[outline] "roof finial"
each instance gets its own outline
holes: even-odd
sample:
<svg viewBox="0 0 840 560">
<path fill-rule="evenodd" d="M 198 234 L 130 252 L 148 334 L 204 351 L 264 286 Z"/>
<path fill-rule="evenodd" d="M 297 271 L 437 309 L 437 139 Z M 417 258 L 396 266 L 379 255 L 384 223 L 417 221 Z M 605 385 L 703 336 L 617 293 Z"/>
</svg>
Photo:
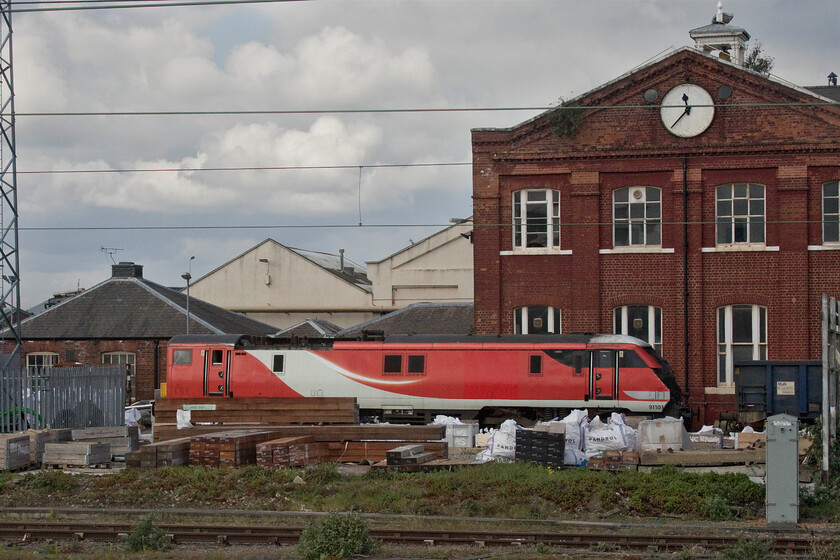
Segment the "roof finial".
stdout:
<svg viewBox="0 0 840 560">
<path fill-rule="evenodd" d="M 715 21 L 719 23 L 723 23 L 724 14 L 723 11 L 723 5 L 722 0 L 719 0 L 717 6 L 717 13 L 715 17 Z"/>
</svg>

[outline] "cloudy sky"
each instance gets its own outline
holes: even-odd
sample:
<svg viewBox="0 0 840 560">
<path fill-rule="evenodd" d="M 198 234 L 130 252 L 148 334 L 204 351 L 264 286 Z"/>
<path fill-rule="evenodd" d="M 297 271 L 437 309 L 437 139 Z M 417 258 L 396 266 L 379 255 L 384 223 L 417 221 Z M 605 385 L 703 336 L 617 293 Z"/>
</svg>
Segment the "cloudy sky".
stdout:
<svg viewBox="0 0 840 560">
<path fill-rule="evenodd" d="M 15 13 L 13 23 L 22 306 L 30 307 L 57 292 L 93 286 L 110 276 L 111 258 L 143 264 L 145 277 L 165 285 L 180 286 L 190 258 L 195 279 L 269 237 L 289 246 L 334 253 L 343 247 L 354 262 L 377 261 L 471 213 L 471 175 L 470 162 L 470 128 L 509 127 L 539 114 L 538 110 L 592 89 L 669 50 L 692 44 L 687 31 L 710 23 L 718 0 L 316 1 L 259 4 Z M 725 0 L 724 7 L 775 62 L 774 74 L 798 85 L 824 85 L 829 72 L 840 73 L 840 3 L 836 0 Z M 528 110 L 465 112 L 382 112 L 378 109 L 532 108 Z M 57 113 L 167 113 L 163 115 L 57 115 Z"/>
</svg>

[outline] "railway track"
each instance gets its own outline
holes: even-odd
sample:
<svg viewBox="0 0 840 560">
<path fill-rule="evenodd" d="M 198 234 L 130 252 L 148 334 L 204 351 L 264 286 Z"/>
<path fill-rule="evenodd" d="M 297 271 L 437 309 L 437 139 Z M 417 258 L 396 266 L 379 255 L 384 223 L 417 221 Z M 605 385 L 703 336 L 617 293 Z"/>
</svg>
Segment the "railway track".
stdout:
<svg viewBox="0 0 840 560">
<path fill-rule="evenodd" d="M 686 533 L 684 527 L 658 527 L 656 532 L 635 530 L 620 532 L 612 529 L 516 531 L 462 529 L 452 530 L 385 528 L 373 526 L 370 531 L 373 538 L 389 544 L 412 545 L 472 545 L 488 547 L 509 547 L 541 544 L 547 546 L 564 549 L 643 551 L 670 552 L 692 547 L 714 550 L 730 548 L 737 544 L 743 533 L 716 531 Z M 298 542 L 303 525 L 250 525 L 175 523 L 162 522 L 158 525 L 174 544 L 227 544 L 231 545 L 260 544 L 292 545 Z M 41 540 L 83 540 L 117 542 L 127 537 L 132 529 L 132 522 L 66 521 L 40 520 L 0 520 L 0 540 L 23 542 Z M 840 539 L 837 534 L 814 534 L 803 532 L 786 534 L 766 532 L 755 535 L 770 542 L 775 553 L 799 556 L 812 554 L 815 544 L 832 543 L 840 547 Z"/>
</svg>

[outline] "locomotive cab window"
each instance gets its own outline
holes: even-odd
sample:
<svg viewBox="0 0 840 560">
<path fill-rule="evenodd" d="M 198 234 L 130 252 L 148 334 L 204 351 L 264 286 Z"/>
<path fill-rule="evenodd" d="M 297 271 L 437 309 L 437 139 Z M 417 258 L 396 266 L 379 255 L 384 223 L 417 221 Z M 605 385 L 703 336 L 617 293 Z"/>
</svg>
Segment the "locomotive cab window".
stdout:
<svg viewBox="0 0 840 560">
<path fill-rule="evenodd" d="M 407 374 L 421 375 L 425 374 L 425 355 L 409 355 L 407 359 Z"/>
<path fill-rule="evenodd" d="M 215 366 L 222 365 L 223 359 L 223 350 L 212 350 L 211 355 L 211 364 Z"/>
<path fill-rule="evenodd" d="M 273 357 L 272 371 L 275 373 L 284 373 L 284 358 L 285 358 L 284 354 L 274 354 Z"/>
<path fill-rule="evenodd" d="M 173 350 L 173 365 L 191 365 L 192 350 Z"/>
<path fill-rule="evenodd" d="M 398 374 L 402 372 L 402 355 L 384 355 L 383 374 Z"/>
</svg>

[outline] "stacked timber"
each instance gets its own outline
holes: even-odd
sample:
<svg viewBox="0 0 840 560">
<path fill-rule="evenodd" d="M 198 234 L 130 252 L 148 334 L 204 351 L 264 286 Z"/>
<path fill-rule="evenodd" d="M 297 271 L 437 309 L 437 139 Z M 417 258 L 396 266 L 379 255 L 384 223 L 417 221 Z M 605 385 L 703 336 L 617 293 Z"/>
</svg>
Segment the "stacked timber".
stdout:
<svg viewBox="0 0 840 560">
<path fill-rule="evenodd" d="M 117 426 L 83 428 L 72 430 L 72 440 L 82 442 L 108 443 L 110 447 L 113 459 L 122 459 L 126 453 L 133 451 L 139 448 L 140 444 L 140 437 L 139 426 L 135 425 Z"/>
<path fill-rule="evenodd" d="M 448 446 L 447 442 L 429 442 L 425 443 L 409 443 L 388 449 L 385 454 L 385 459 L 374 464 L 372 469 L 401 472 L 431 472 L 439 470 L 448 470 L 470 464 L 474 464 L 474 461 L 462 460 L 449 460 L 447 456 Z M 378 442 L 388 444 L 389 442 Z M 393 442 L 389 443 L 393 447 Z"/>
<path fill-rule="evenodd" d="M 12 471 L 28 467 L 30 464 L 30 437 L 26 434 L 0 434 L 0 466 L 3 470 Z"/>
<path fill-rule="evenodd" d="M 179 430 L 176 417 L 179 410 L 190 412 L 190 421 L 193 425 L 190 433 L 218 431 L 224 429 L 258 428 L 267 426 L 297 424 L 359 424 L 359 411 L 355 398 L 303 397 L 287 397 L 283 398 L 203 398 L 186 399 L 166 398 L 155 400 L 154 415 L 153 440 L 160 441 L 185 436 L 184 430 Z"/>
<path fill-rule="evenodd" d="M 66 442 L 64 443 L 46 443 L 45 450 L 42 463 L 44 467 L 82 467 L 109 466 L 111 459 L 110 445 L 106 443 L 84 442 Z"/>
<path fill-rule="evenodd" d="M 722 450 L 692 450 L 668 452 L 657 451 L 640 451 L 640 464 L 644 466 L 675 465 L 685 467 L 695 467 L 741 465 L 761 464 L 766 462 L 766 448 L 749 448 L 748 449 Z"/>
<path fill-rule="evenodd" d="M 179 439 L 145 445 L 138 449 L 125 454 L 125 462 L 128 467 L 154 467 L 188 465 L 189 461 L 190 444 L 191 438 L 179 438 Z"/>
<path fill-rule="evenodd" d="M 264 468 L 283 468 L 300 467 L 322 462 L 329 459 L 330 451 L 328 442 L 315 442 L 312 436 L 295 436 L 283 438 L 273 439 L 257 445 L 257 464 Z"/>
<path fill-rule="evenodd" d="M 593 457 L 588 460 L 587 467 L 591 470 L 605 470 L 614 471 L 637 470 L 640 463 L 640 453 L 633 451 L 618 451 L 613 450 L 609 451 L 605 451 L 603 457 Z"/>
<path fill-rule="evenodd" d="M 265 430 L 235 430 L 223 431 L 204 435 L 192 436 L 190 441 L 189 464 L 195 466 L 223 467 L 230 468 L 248 465 L 256 464 L 257 452 L 256 448 L 258 444 L 278 437 L 271 429 Z"/>
<path fill-rule="evenodd" d="M 134 467 L 152 467 L 183 464 L 213 467 L 235 467 L 257 463 L 269 468 L 300 466 L 322 461 L 374 463 L 385 460 L 388 451 L 400 446 L 419 443 L 439 461 L 448 458 L 448 443 L 440 440 L 445 436 L 445 425 L 416 426 L 384 425 L 265 426 L 261 429 L 218 430 L 148 445 L 126 455 L 126 465 Z"/>
<path fill-rule="evenodd" d="M 336 462 L 359 463 L 376 463 L 387 460 L 387 454 L 390 450 L 406 445 L 411 445 L 411 440 L 384 441 L 341 441 L 329 442 L 329 451 L 331 460 Z M 435 455 L 434 459 L 448 459 L 448 443 L 444 441 L 422 442 L 424 450 Z"/>
<path fill-rule="evenodd" d="M 41 465 L 44 452 L 44 448 L 47 443 L 60 443 L 72 440 L 72 430 L 68 428 L 66 429 L 54 429 L 32 430 L 26 431 L 30 439 L 30 462 L 36 466 Z"/>
</svg>

